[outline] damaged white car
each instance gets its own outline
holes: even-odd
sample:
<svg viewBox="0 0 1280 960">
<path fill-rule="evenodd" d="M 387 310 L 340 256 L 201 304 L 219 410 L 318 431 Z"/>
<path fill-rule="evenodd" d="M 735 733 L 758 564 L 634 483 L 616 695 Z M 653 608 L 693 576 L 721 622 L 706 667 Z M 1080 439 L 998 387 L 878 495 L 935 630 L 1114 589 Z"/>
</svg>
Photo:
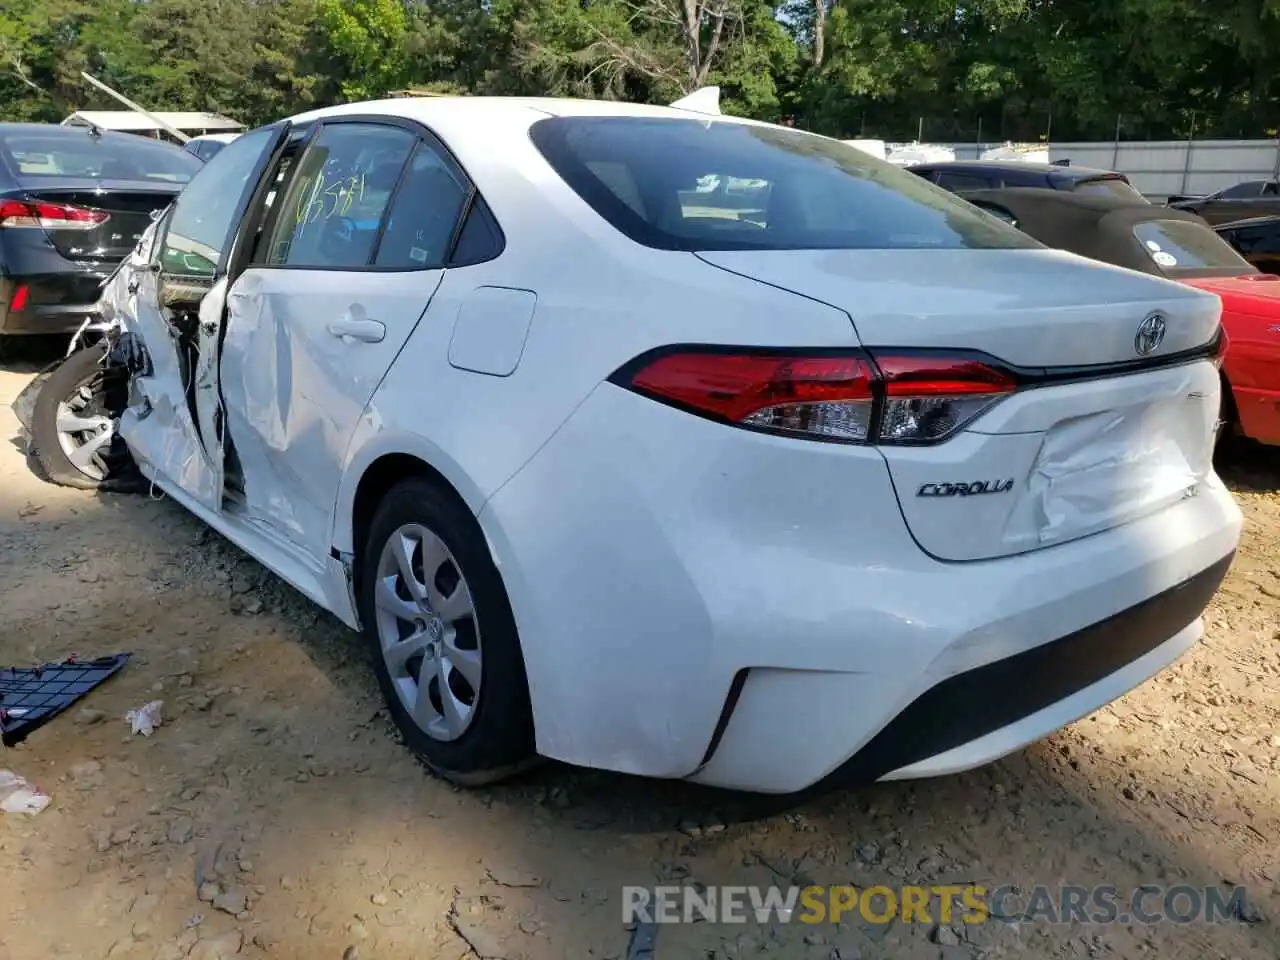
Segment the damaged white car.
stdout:
<svg viewBox="0 0 1280 960">
<path fill-rule="evenodd" d="M 245 133 L 211 159 L 109 284 L 103 306 L 120 328 L 70 375 L 94 407 L 43 404 L 59 470 L 93 469 L 101 483 L 134 470 L 367 638 L 393 719 L 433 769 L 464 784 L 495 779 L 542 755 L 589 766 L 768 792 L 794 792 L 831 777 L 860 781 L 945 774 L 989 762 L 1095 710 L 1170 664 L 1202 635 L 1201 612 L 1228 569 L 1242 517 L 1212 468 L 1222 342 L 1217 299 L 1180 285 L 1054 252 L 959 199 L 840 142 L 784 128 L 670 108 L 552 100 L 425 98 L 339 106 Z M 712 181 L 752 183 L 750 195 L 703 189 Z"/>
</svg>

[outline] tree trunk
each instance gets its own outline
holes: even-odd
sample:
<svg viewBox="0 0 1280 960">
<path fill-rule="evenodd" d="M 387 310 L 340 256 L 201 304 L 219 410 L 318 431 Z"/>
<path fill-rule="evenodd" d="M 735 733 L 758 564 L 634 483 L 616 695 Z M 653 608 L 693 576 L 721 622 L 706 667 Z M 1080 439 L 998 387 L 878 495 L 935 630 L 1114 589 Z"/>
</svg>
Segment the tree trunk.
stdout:
<svg viewBox="0 0 1280 960">
<path fill-rule="evenodd" d="M 827 0 L 814 0 L 813 54 L 813 63 L 814 67 L 820 67 L 824 61 L 825 43 L 825 31 L 827 15 Z"/>
</svg>

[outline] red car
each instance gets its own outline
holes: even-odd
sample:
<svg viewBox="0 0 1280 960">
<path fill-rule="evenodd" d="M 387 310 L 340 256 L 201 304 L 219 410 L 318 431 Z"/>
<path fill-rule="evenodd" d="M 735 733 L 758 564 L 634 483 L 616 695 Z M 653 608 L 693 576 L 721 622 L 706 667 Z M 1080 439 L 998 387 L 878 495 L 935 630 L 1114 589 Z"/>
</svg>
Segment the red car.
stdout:
<svg viewBox="0 0 1280 960">
<path fill-rule="evenodd" d="M 1223 419 L 1228 430 L 1266 444 L 1280 445 L 1280 276 L 1263 273 L 1249 263 L 1199 217 L 1191 213 L 1118 197 L 1094 196 L 1044 189 L 1002 189 L 964 192 L 964 198 L 1012 224 L 1048 246 L 1184 283 L 1218 295 L 1223 303 L 1222 320 L 1228 343 L 1224 361 Z"/>
<path fill-rule="evenodd" d="M 1229 343 L 1224 362 L 1224 378 L 1229 389 L 1223 416 L 1228 428 L 1262 443 L 1280 445 L 1280 276 L 1259 272 L 1247 265 L 1239 275 L 1187 278 L 1184 282 L 1218 295 L 1223 303 L 1222 321 Z"/>
</svg>

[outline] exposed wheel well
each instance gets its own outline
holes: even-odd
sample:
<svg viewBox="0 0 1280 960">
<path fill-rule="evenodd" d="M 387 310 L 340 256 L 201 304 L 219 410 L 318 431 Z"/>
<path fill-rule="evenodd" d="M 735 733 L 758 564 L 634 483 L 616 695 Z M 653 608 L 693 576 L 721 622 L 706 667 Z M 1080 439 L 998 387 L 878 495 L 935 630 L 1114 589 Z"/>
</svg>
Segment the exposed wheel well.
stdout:
<svg viewBox="0 0 1280 960">
<path fill-rule="evenodd" d="M 1235 427 L 1237 419 L 1237 413 L 1231 386 L 1224 372 L 1220 372 L 1222 401 L 1221 405 L 1222 417 L 1225 423 L 1224 430 L 1228 430 Z"/>
<path fill-rule="evenodd" d="M 352 545 L 356 561 L 354 569 L 356 591 L 360 589 L 360 558 L 364 550 L 374 516 L 380 503 L 391 488 L 403 480 L 415 477 L 427 479 L 455 498 L 460 506 L 470 512 L 460 494 L 439 471 L 416 457 L 406 454 L 387 454 L 374 461 L 367 469 L 358 484 L 354 500 L 352 518 Z"/>
</svg>

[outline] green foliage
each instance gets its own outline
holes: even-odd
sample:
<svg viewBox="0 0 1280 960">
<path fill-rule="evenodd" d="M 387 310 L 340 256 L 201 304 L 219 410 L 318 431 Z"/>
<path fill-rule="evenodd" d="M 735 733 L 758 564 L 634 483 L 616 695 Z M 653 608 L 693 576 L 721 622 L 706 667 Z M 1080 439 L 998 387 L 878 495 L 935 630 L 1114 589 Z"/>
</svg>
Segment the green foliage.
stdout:
<svg viewBox="0 0 1280 960">
<path fill-rule="evenodd" d="M 1280 125 L 1280 78 L 1269 55 L 1280 46 L 1280 0 L 966 0 L 614 0 L 0 0 L 0 119 L 58 121 L 74 108 L 117 106 L 79 77 L 86 70 L 151 108 L 215 110 L 254 124 L 334 102 L 371 98 L 409 86 L 450 93 L 584 96 L 665 103 L 708 82 L 721 85 L 725 111 L 772 120 L 793 116 L 797 125 L 839 136 L 913 137 L 920 128 L 927 139 L 1110 138 L 1118 126 L 1123 137 L 1273 136 Z"/>
</svg>

